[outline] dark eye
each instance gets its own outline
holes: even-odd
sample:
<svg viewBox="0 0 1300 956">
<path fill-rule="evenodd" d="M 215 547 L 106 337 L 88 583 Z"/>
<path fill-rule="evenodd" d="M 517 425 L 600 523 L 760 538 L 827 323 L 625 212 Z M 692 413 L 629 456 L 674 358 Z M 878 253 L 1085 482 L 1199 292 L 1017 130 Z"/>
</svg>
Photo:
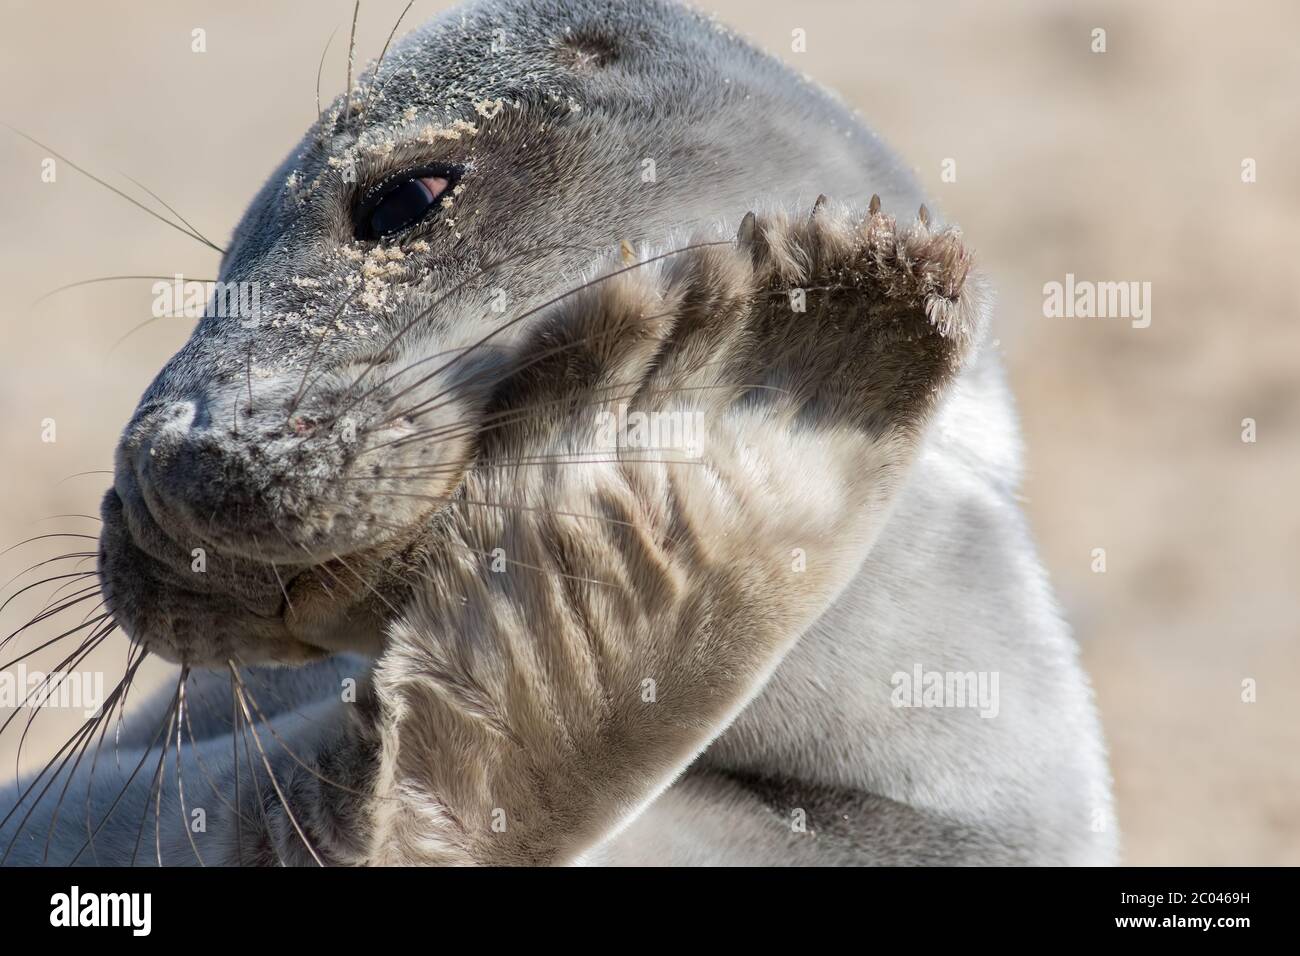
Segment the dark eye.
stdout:
<svg viewBox="0 0 1300 956">
<path fill-rule="evenodd" d="M 355 225 L 357 239 L 374 240 L 404 231 L 424 219 L 455 186 L 460 174 L 460 168 L 447 166 L 429 166 L 406 171 L 389 177 L 366 192 L 356 210 Z"/>
</svg>

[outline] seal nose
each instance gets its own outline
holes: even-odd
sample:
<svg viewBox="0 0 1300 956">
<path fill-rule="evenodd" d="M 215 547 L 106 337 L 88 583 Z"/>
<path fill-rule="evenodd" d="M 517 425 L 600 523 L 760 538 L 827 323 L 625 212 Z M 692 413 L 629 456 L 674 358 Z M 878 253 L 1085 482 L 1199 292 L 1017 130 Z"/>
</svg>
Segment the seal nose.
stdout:
<svg viewBox="0 0 1300 956">
<path fill-rule="evenodd" d="M 299 563 L 356 549 L 356 537 L 367 541 L 377 536 L 372 515 L 349 506 L 359 492 L 343 479 L 357 442 L 334 428 L 308 428 L 304 423 L 328 418 L 328 409 L 315 404 L 293 417 L 286 394 L 298 381 L 286 375 L 276 391 L 266 389 L 251 406 L 232 383 L 207 384 L 203 391 L 158 396 L 142 407 L 125 431 L 116 456 L 115 487 L 127 511 L 149 519 L 174 539 L 246 558 Z"/>
<path fill-rule="evenodd" d="M 178 400 L 141 407 L 126 429 L 117 450 L 114 484 L 115 492 L 129 506 L 144 506 L 160 524 L 166 526 L 169 509 L 167 505 L 166 482 L 159 482 L 160 470 L 167 471 L 167 463 L 174 463 L 185 454 L 185 446 L 193 441 L 200 416 L 200 403 L 194 400 Z"/>
</svg>

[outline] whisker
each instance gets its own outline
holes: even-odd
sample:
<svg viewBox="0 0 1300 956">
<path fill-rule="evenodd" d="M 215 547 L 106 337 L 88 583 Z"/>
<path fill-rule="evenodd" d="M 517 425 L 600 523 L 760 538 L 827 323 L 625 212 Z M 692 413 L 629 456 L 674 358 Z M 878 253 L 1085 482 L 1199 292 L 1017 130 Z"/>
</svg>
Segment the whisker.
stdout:
<svg viewBox="0 0 1300 956">
<path fill-rule="evenodd" d="M 92 475 L 112 475 L 115 473 L 110 470 L 92 470 L 69 475 L 55 484 L 60 485 L 69 480 L 74 478 Z M 98 521 L 103 519 L 94 519 Z"/>
<path fill-rule="evenodd" d="M 68 739 L 33 778 L 28 786 L 22 790 L 12 807 L 0 821 L 0 830 L 8 823 L 27 800 L 41 781 L 56 763 L 60 763 L 59 769 L 50 777 L 20 821 L 3 855 L 0 855 L 0 865 L 4 864 L 26 825 L 44 797 L 67 765 L 66 751 L 69 757 L 82 738 L 93 732 L 95 724 L 83 724 Z M 16 712 L 5 722 L 5 726 L 18 714 Z"/>
<path fill-rule="evenodd" d="M 35 536 L 19 542 L 0 552 L 0 557 L 19 547 L 40 540 L 58 537 L 73 537 L 91 540 L 98 541 L 98 536 L 71 532 L 56 532 Z"/>
<path fill-rule="evenodd" d="M 611 587 L 620 590 L 628 590 L 623 584 L 569 574 L 514 559 L 510 562 L 526 569 L 540 572 L 545 574 L 579 582 Z M 449 540 L 440 543 L 460 547 L 480 557 L 489 559 L 494 557 L 493 553 L 481 551 L 465 542 Z M 426 496 L 412 495 L 408 497 L 428 498 L 432 500 L 439 500 L 437 496 Z M 382 526 L 401 531 L 400 525 L 384 524 Z M 432 579 L 424 575 L 420 576 L 432 583 Z"/>
<path fill-rule="evenodd" d="M 318 142 L 324 137 L 323 111 L 321 105 L 320 89 L 324 63 L 330 47 L 338 29 L 337 23 L 330 34 L 319 61 L 316 82 L 316 102 L 318 113 Z"/>
<path fill-rule="evenodd" d="M 369 590 L 396 616 L 401 613 L 369 583 L 363 576 L 358 573 L 340 556 L 335 552 L 330 552 L 333 559 L 337 561 L 362 584 Z"/>
<path fill-rule="evenodd" d="M 130 786 L 148 758 L 154 746 L 160 738 L 165 739 L 162 721 L 160 721 L 159 728 L 151 742 L 143 751 L 139 760 L 103 817 L 88 838 L 69 863 L 68 866 L 75 865 L 87 848 L 93 844 L 93 839 L 111 818 L 117 807 L 128 791 Z M 147 655 L 142 656 L 136 667 Z M 133 852 L 132 865 L 135 858 L 135 852 Z M 137 838 L 137 852 L 139 842 Z M 128 682 L 127 689 L 131 686 Z"/>
<path fill-rule="evenodd" d="M 55 665 L 38 686 L 37 691 L 45 691 L 34 703 L 30 692 L 24 699 L 24 705 L 30 709 L 31 713 L 20 735 L 15 755 L 15 780 L 19 778 L 23 750 L 29 733 L 44 704 L 64 681 L 69 671 L 81 665 L 90 654 L 101 645 L 115 627 L 111 622 L 104 630 L 96 633 L 94 629 L 74 651 Z M 4 727 L 18 714 L 17 709 L 6 721 Z"/>
<path fill-rule="evenodd" d="M 253 796 L 256 802 L 269 845 L 278 865 L 282 867 L 286 865 L 274 836 L 274 832 L 268 811 L 260 791 L 257 766 L 253 759 L 248 740 L 249 736 L 249 726 L 243 719 L 241 713 L 240 726 L 240 733 L 244 748 L 245 759 L 248 765 L 250 776 L 250 780 L 254 788 Z M 236 684 L 231 680 L 232 696 L 238 699 L 236 693 Z"/>
<path fill-rule="evenodd" d="M 175 281 L 175 274 L 166 276 L 160 275 L 114 275 L 91 278 L 70 283 L 59 286 L 45 293 L 31 303 L 32 308 L 59 293 L 84 286 L 116 281 L 138 280 Z M 192 280 L 207 283 L 216 281 L 207 279 L 203 280 Z"/>
<path fill-rule="evenodd" d="M 194 234 L 210 246 L 217 248 L 208 238 L 173 207 L 147 186 L 125 173 L 120 173 L 159 203 Z"/>
<path fill-rule="evenodd" d="M 717 246 L 733 246 L 736 240 L 729 239 L 691 243 L 647 258 L 596 277 L 566 291 L 504 323 L 485 335 L 461 354 L 436 370 L 401 391 L 389 400 L 393 400 L 454 366 L 478 348 L 508 329 L 580 292 L 639 268 L 692 250 Z"/>
<path fill-rule="evenodd" d="M 42 612 L 27 623 L 16 630 L 0 641 L 0 648 L 4 647 L 19 634 L 38 623 L 50 618 L 85 600 L 95 597 L 97 593 L 89 593 L 76 598 L 70 598 L 64 604 L 57 608 Z M 64 633 L 35 649 L 37 651 L 85 626 L 84 620 L 78 627 Z M 36 651 L 32 651 L 0 667 L 0 670 L 6 669 Z M 104 617 L 111 616 L 105 613 Z"/>
<path fill-rule="evenodd" d="M 55 581 L 76 578 L 84 579 L 85 577 L 95 575 L 96 571 L 82 571 L 51 576 L 29 584 L 21 588 L 0 604 L 0 613 L 14 600 L 27 591 L 45 584 Z"/>
<path fill-rule="evenodd" d="M 44 649 L 80 630 L 98 623 L 112 616 L 106 613 L 99 617 L 83 623 L 41 644 L 29 651 L 13 659 L 1 667 L 0 671 L 7 670 L 16 664 L 30 657 Z M 0 734 L 8 724 L 7 719 L 4 724 L 0 724 Z"/>
<path fill-rule="evenodd" d="M 74 552 L 41 561 L 14 575 L 0 587 L 0 593 L 19 578 L 45 565 L 63 561 L 97 556 L 97 552 Z"/>
<path fill-rule="evenodd" d="M 330 319 L 323 334 L 319 335 L 311 352 L 298 389 L 290 405 L 286 415 L 286 426 L 305 395 L 307 385 L 307 379 L 325 339 L 334 331 L 336 321 L 346 308 L 361 290 L 360 286 L 348 295 L 334 312 Z"/>
<path fill-rule="evenodd" d="M 275 791 L 289 821 L 306 849 L 318 866 L 325 866 L 309 841 L 294 815 L 273 771 L 269 759 L 266 754 L 248 708 L 243 688 L 243 684 L 233 660 L 227 662 L 235 682 L 235 690 L 249 730 L 252 732 L 254 742 Z"/>
<path fill-rule="evenodd" d="M 369 117 L 369 108 L 375 92 L 375 82 L 378 78 L 385 57 L 391 43 L 404 18 L 414 4 L 414 0 L 409 0 L 399 16 L 386 40 L 372 74 L 366 98 L 363 102 L 360 113 L 363 118 Z"/>
<path fill-rule="evenodd" d="M 347 62 L 347 72 L 345 90 L 346 104 L 343 122 L 345 128 L 350 119 L 352 102 L 352 73 L 354 62 L 357 20 L 359 12 L 360 0 L 356 0 L 352 21 Z"/>
<path fill-rule="evenodd" d="M 159 759 L 147 795 L 129 865 L 134 868 L 142 840 L 149 807 L 154 798 L 155 791 L 161 794 L 161 783 L 164 771 L 167 746 L 176 712 L 180 685 L 161 720 L 160 725 L 165 721 L 166 725 L 161 735 L 163 744 L 160 748 Z M 152 743 L 145 756 L 152 752 Z M 161 867 L 161 858 L 158 863 Z"/>
<path fill-rule="evenodd" d="M 318 780 L 345 792 L 370 799 L 376 799 L 375 795 L 346 786 L 322 774 L 301 759 L 296 754 L 276 731 L 258 705 L 249 688 L 247 694 L 247 700 L 257 715 L 263 726 L 271 735 L 285 753 L 299 766 Z"/>
<path fill-rule="evenodd" d="M 490 272 L 518 259 L 561 250 L 591 251 L 588 247 L 572 244 L 553 244 L 518 250 L 482 267 L 455 284 L 404 324 L 376 355 L 385 355 L 408 333 L 451 296 L 462 290 L 472 282 L 482 278 Z M 347 391 L 353 391 L 360 383 L 377 365 L 377 357 L 371 359 L 363 370 L 351 384 Z M 355 398 L 334 416 L 336 420 L 382 385 L 382 382 Z M 479 347 L 482 342 L 469 346 L 467 350 Z"/>
<path fill-rule="evenodd" d="M 554 356 L 607 339 L 616 339 L 625 333 L 620 328 L 598 335 L 590 335 L 578 340 L 566 342 L 531 356 L 526 362 L 503 369 L 495 379 L 490 378 L 485 381 L 476 381 L 475 385 L 484 389 L 490 389 L 515 376 L 524 370 Z M 457 385 L 450 385 L 418 404 L 426 404 L 456 391 Z M 417 404 L 410 409 L 383 420 L 378 424 L 381 426 L 400 417 L 410 417 L 410 412 L 419 407 Z M 420 417 L 452 403 L 454 399 L 449 400 L 418 413 L 413 417 Z M 642 321 L 648 322 L 667 317 L 672 314 L 667 312 L 641 317 Z M 390 406 L 408 390 L 404 389 L 387 400 L 385 404 Z"/>
<path fill-rule="evenodd" d="M 17 135 L 40 148 L 67 165 L 169 227 L 201 243 L 219 253 L 224 254 L 225 250 L 164 216 L 75 163 L 28 134 L 6 123 L 1 123 Z"/>
<path fill-rule="evenodd" d="M 185 803 L 182 764 L 182 721 L 188 721 L 188 715 L 185 710 L 185 688 L 189 673 L 189 666 L 183 666 L 178 686 L 178 716 L 175 745 L 177 788 L 182 823 L 193 852 L 201 867 L 206 867 L 194 839 Z"/>
<path fill-rule="evenodd" d="M 629 402 L 638 398 L 701 391 L 737 389 L 737 385 L 727 384 L 676 387 L 669 389 L 648 390 L 637 387 L 636 383 L 615 383 L 590 390 L 591 394 L 604 392 L 609 389 L 633 386 L 633 391 L 620 395 L 599 394 L 591 400 L 575 405 L 573 397 L 568 396 L 543 402 L 537 402 L 518 408 L 507 408 L 472 422 L 455 422 L 403 435 L 368 447 L 357 454 L 358 458 L 387 447 L 399 447 L 417 441 L 470 435 L 479 436 L 490 434 L 494 430 L 531 419 L 536 411 L 547 408 L 571 406 L 574 412 L 619 402 Z M 788 395 L 788 390 L 779 387 L 755 384 L 742 387 L 748 391 L 770 391 Z"/>
<path fill-rule="evenodd" d="M 117 697 L 124 685 L 120 680 L 117 686 L 100 708 L 99 714 L 91 718 L 91 734 L 86 737 L 86 746 L 82 747 L 67 777 L 48 825 L 46 841 L 43 849 L 42 864 L 48 864 L 48 855 L 52 837 L 55 831 L 64 800 L 81 762 L 89 748 L 89 737 L 98 726 L 100 730 L 100 744 L 102 744 L 109 717 L 115 707 Z M 93 782 L 93 758 L 90 779 L 87 783 L 87 806 L 89 806 L 90 795 Z M 106 638 L 112 629 L 104 634 Z"/>
<path fill-rule="evenodd" d="M 44 776 L 59 762 L 59 767 L 41 789 L 19 822 L 14 834 L 0 859 L 0 866 L 6 862 L 19 837 L 46 794 L 54 784 L 66 766 L 67 756 L 71 756 L 82 738 L 88 733 L 93 733 L 94 725 L 82 724 L 50 759 L 36 776 L 28 787 L 24 789 L 15 802 L 13 807 L 0 822 L 0 830 L 4 827 L 18 810 L 23 805 Z"/>
<path fill-rule="evenodd" d="M 42 518 L 36 519 L 37 522 L 67 518 L 82 518 L 102 523 L 102 519 L 96 516 L 78 513 L 63 513 L 61 514 L 50 515 Z"/>
<path fill-rule="evenodd" d="M 124 673 L 110 698 L 113 703 L 106 712 L 106 718 L 91 763 L 86 791 L 85 812 L 87 838 L 93 859 L 98 866 L 98 855 L 93 840 L 95 831 L 92 826 L 91 809 L 94 780 L 100 755 L 105 741 L 109 724 L 115 723 L 119 733 L 127 695 L 136 673 L 148 654 L 147 650 L 141 645 L 132 644 L 128 653 Z M 113 717 L 113 710 L 117 710 L 117 717 Z M 117 750 L 115 738 L 115 756 Z M 120 759 L 117 764 L 120 771 Z"/>
<path fill-rule="evenodd" d="M 235 689 L 233 679 L 231 685 L 231 702 L 232 716 L 231 725 L 232 761 L 234 776 L 234 793 L 237 860 L 237 864 L 242 865 L 243 859 L 242 820 L 243 813 L 240 797 L 240 784 L 241 772 L 238 747 L 239 725 L 239 713 L 235 696 Z"/>
<path fill-rule="evenodd" d="M 110 353 L 116 350 L 120 345 L 137 332 L 157 322 L 176 317 L 171 315 L 163 315 L 152 317 L 136 325 L 120 336 L 110 345 Z"/>
</svg>

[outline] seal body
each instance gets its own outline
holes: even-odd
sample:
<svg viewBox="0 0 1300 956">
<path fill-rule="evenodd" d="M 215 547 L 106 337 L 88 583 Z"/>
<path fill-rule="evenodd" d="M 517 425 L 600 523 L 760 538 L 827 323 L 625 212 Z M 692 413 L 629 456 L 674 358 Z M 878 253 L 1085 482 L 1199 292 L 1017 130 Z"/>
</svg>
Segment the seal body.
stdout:
<svg viewBox="0 0 1300 956">
<path fill-rule="evenodd" d="M 73 770 L 95 817 L 123 812 L 88 841 L 85 822 L 31 815 L 53 826 L 54 863 L 93 842 L 99 862 L 128 862 L 130 807 L 158 806 L 158 859 L 168 861 L 407 863 L 1108 863 L 1116 856 L 1109 778 L 1091 693 L 1016 500 L 1020 471 L 1016 422 L 995 354 L 982 349 L 992 303 L 959 233 L 922 211 L 920 190 L 878 138 L 832 97 L 698 13 L 672 3 L 514 0 L 476 3 L 435 19 L 402 42 L 324 114 L 253 201 L 222 261 L 222 279 L 260 284 L 259 316 L 208 316 L 146 392 L 119 449 L 115 483 L 105 500 L 101 571 L 110 608 L 135 641 L 191 668 L 187 716 L 216 801 L 273 805 L 258 825 L 225 818 L 202 848 L 180 826 L 180 794 L 110 769 Z M 605 424 L 629 412 L 702 423 L 698 456 L 686 460 Z M 439 203 L 405 231 L 375 237 L 371 209 L 397 192 Z M 175 709 L 167 695 L 132 716 L 119 746 L 147 747 Z M 230 735 L 257 729 L 285 746 L 232 763 Z M 187 571 L 194 545 L 211 552 L 203 579 Z M 34 853 L 11 822 L 0 829 L 19 855 Z"/>
</svg>

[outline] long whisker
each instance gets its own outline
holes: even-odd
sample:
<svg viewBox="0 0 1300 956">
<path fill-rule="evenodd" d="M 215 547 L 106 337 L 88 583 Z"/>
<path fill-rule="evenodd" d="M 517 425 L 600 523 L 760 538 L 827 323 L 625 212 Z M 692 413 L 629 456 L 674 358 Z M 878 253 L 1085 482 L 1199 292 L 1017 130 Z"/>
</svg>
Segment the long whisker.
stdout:
<svg viewBox="0 0 1300 956">
<path fill-rule="evenodd" d="M 247 694 L 247 701 L 256 713 L 262 725 L 271 735 L 285 753 L 299 766 L 318 780 L 345 792 L 371 799 L 376 797 L 372 794 L 351 788 L 324 775 L 301 759 L 275 730 L 249 690 Z"/>
<path fill-rule="evenodd" d="M 74 537 L 78 538 L 98 541 L 98 536 L 69 532 L 55 532 L 34 536 L 19 542 L 0 552 L 0 557 L 19 547 L 39 540 L 58 537 Z"/>
<path fill-rule="evenodd" d="M 102 519 L 97 516 L 79 513 L 63 513 L 45 516 L 36 520 L 37 522 L 67 518 L 81 518 L 102 523 Z"/>
<path fill-rule="evenodd" d="M 231 684 L 231 703 L 232 715 L 231 724 L 232 762 L 234 777 L 234 795 L 236 836 L 237 864 L 242 865 L 243 859 L 242 820 L 243 813 L 240 797 L 240 786 L 241 772 L 238 745 L 240 718 L 235 695 L 235 687 L 232 679 Z"/>
<path fill-rule="evenodd" d="M 151 189 L 129 175 L 122 172 L 123 176 L 158 202 L 191 231 L 195 235 L 214 248 L 217 247 L 199 230 L 172 206 Z"/>
<path fill-rule="evenodd" d="M 24 699 L 24 704 L 32 711 L 19 738 L 15 756 L 15 780 L 20 776 L 22 753 L 29 733 L 44 704 L 65 680 L 68 672 L 81 665 L 91 652 L 101 645 L 116 626 L 110 621 L 101 631 L 93 630 L 75 650 L 52 668 L 35 690 L 41 693 L 34 702 L 30 692 Z M 19 712 L 15 710 L 14 714 L 5 723 L 6 728 L 12 717 Z"/>
<path fill-rule="evenodd" d="M 249 768 L 250 780 L 254 788 L 253 796 L 257 805 L 264 829 L 267 835 L 267 842 L 275 856 L 277 864 L 283 867 L 285 863 L 276 840 L 268 811 L 260 789 L 257 766 L 253 759 L 248 740 L 249 736 L 249 726 L 240 715 L 240 733 L 243 743 L 245 759 Z M 235 683 L 232 679 L 231 686 L 233 699 L 238 700 Z"/>
<path fill-rule="evenodd" d="M 468 435 L 483 436 L 495 430 L 518 422 L 530 420 L 535 412 L 543 408 L 573 406 L 573 397 L 564 397 L 544 402 L 538 402 L 519 408 L 507 408 L 472 422 L 456 422 L 410 433 L 368 447 L 357 454 L 359 458 L 387 447 L 398 447 L 415 442 L 460 437 Z M 645 390 L 633 383 L 614 383 L 591 390 L 592 395 L 614 388 L 633 386 L 635 390 L 621 395 L 602 395 L 572 407 L 574 412 L 643 397 L 678 394 L 694 391 L 726 390 L 738 387 L 731 384 L 674 387 L 670 389 Z M 755 384 L 743 387 L 747 390 L 768 391 L 785 394 L 787 390 L 774 386 Z"/>
<path fill-rule="evenodd" d="M 388 353 L 400 340 L 451 296 L 462 290 L 470 283 L 503 266 L 527 257 L 562 250 L 592 251 L 587 247 L 574 244 L 551 244 L 543 246 L 518 250 L 482 267 L 455 284 L 404 324 L 366 366 L 349 387 L 348 391 L 354 390 L 360 383 L 378 364 L 378 357 Z M 355 398 L 334 416 L 336 420 L 380 386 L 376 385 Z M 476 348 L 484 343 L 478 342 L 468 348 Z"/>
<path fill-rule="evenodd" d="M 476 386 L 484 390 L 490 389 L 529 368 L 549 358 L 608 339 L 614 339 L 625 333 L 621 328 L 598 334 L 593 334 L 574 341 L 568 341 L 530 356 L 526 362 L 512 365 L 504 369 L 494 378 L 475 382 Z M 421 406 L 457 391 L 457 385 L 451 385 L 423 400 Z M 448 400 L 418 413 L 412 417 L 420 417 L 452 403 L 455 399 Z M 666 312 L 641 317 L 641 321 L 650 322 L 672 315 Z M 378 424 L 381 426 L 400 417 L 411 417 L 408 410 L 390 416 Z M 405 389 L 386 400 L 386 406 L 390 406 L 409 389 Z"/>
<path fill-rule="evenodd" d="M 0 671 L 7 670 L 13 666 L 76 632 L 110 618 L 112 616 L 107 613 L 83 623 L 41 644 L 29 651 L 13 659 L 1 667 Z M 9 723 L 13 718 L 13 714 L 0 726 L 0 734 Z"/>
<path fill-rule="evenodd" d="M 182 723 L 188 723 L 188 715 L 185 709 L 185 689 L 189 671 L 188 666 L 183 666 L 178 686 L 178 712 L 179 718 L 177 722 L 175 746 L 177 787 L 181 818 L 187 837 L 196 858 L 202 868 L 206 866 L 195 842 L 185 802 L 182 765 Z"/>
<path fill-rule="evenodd" d="M 112 475 L 115 473 L 110 470 L 93 470 L 71 474 L 67 476 L 55 484 L 61 485 L 65 482 L 74 478 L 92 475 Z M 98 521 L 103 519 L 94 519 Z M 89 538 L 94 536 L 85 536 Z"/>
<path fill-rule="evenodd" d="M 343 122 L 345 127 L 350 120 L 352 101 L 352 74 L 354 62 L 357 22 L 360 4 L 360 0 L 356 0 L 352 21 L 347 62 L 347 71 L 345 91 L 346 104 Z"/>
<path fill-rule="evenodd" d="M 375 83 L 378 78 L 387 52 L 392 41 L 404 18 L 414 4 L 414 0 L 408 0 L 407 4 L 397 19 L 386 40 L 372 74 L 367 96 L 362 105 L 361 112 L 362 117 L 368 117 L 370 105 L 375 93 Z"/>
<path fill-rule="evenodd" d="M 318 337 L 303 372 L 302 379 L 286 414 L 286 426 L 305 394 L 308 376 L 326 337 L 333 332 L 336 320 L 361 290 L 360 286 L 348 295 L 334 312 L 329 321 L 324 332 Z"/>
<path fill-rule="evenodd" d="M 467 349 L 447 363 L 408 386 L 390 398 L 390 402 L 453 367 L 482 346 L 510 328 L 580 292 L 639 268 L 692 250 L 717 246 L 734 246 L 734 240 L 727 239 L 688 244 L 647 258 L 594 278 L 578 285 L 526 311 L 502 324 L 478 340 Z"/>
<path fill-rule="evenodd" d="M 59 286 L 45 293 L 31 303 L 33 307 L 61 292 L 85 286 L 115 281 L 136 280 L 175 281 L 175 274 L 166 276 L 160 275 L 115 275 L 91 278 L 70 283 Z M 209 283 L 216 281 L 208 279 L 195 279 L 194 281 Z"/>
<path fill-rule="evenodd" d="M 159 759 L 146 797 L 135 844 L 132 853 L 129 866 L 134 867 L 142 840 L 150 802 L 154 802 L 154 792 L 161 793 L 161 784 L 164 772 L 167 744 L 176 714 L 179 691 L 179 682 L 178 689 L 174 695 L 163 717 L 166 725 L 161 737 L 163 743 L 160 749 Z M 152 743 L 146 755 L 152 751 Z M 161 858 L 158 863 L 161 867 Z"/>
<path fill-rule="evenodd" d="M 81 763 L 89 749 L 89 738 L 97 727 L 100 731 L 100 744 L 102 744 L 107 723 L 124 683 L 120 681 L 106 701 L 102 703 L 98 714 L 91 718 L 90 730 L 91 734 L 86 737 L 86 746 L 81 747 L 64 784 L 48 825 L 47 835 L 42 858 L 43 865 L 48 863 L 48 855 L 52 837 L 56 829 L 64 799 Z M 87 806 L 90 799 L 90 788 L 93 783 L 93 758 L 91 776 L 87 784 Z M 103 634 L 105 638 L 111 632 L 111 628 Z"/>
<path fill-rule="evenodd" d="M 94 724 L 82 724 L 59 749 L 35 777 L 32 782 L 19 796 L 10 812 L 0 822 L 0 829 L 8 822 L 28 798 L 44 776 L 58 763 L 59 767 L 48 779 L 19 822 L 14 834 L 0 859 L 0 865 L 4 864 L 31 817 L 66 766 L 67 760 L 76 750 L 81 741 L 94 730 Z"/>
<path fill-rule="evenodd" d="M 159 316 L 155 316 L 143 321 L 131 328 L 112 342 L 109 351 L 113 352 L 124 342 L 134 334 L 155 323 L 176 317 L 174 315 L 166 315 Z"/>
<path fill-rule="evenodd" d="M 238 674 L 237 668 L 233 660 L 227 660 L 235 685 L 236 695 L 249 730 L 252 732 L 254 742 L 275 791 L 289 821 L 306 849 L 318 866 L 325 865 L 306 836 L 293 813 L 276 777 L 263 747 L 247 704 L 242 681 Z"/>
<path fill-rule="evenodd" d="M 27 591 L 45 584 L 55 581 L 76 578 L 84 579 L 85 577 L 95 575 L 96 571 L 82 571 L 51 576 L 29 584 L 16 591 L 0 605 L 0 613 L 14 600 Z"/>
<path fill-rule="evenodd" d="M 356 571 L 339 555 L 335 552 L 331 552 L 333 559 L 337 561 L 365 587 L 372 593 L 397 617 L 401 613 L 385 598 L 361 575 Z"/>
<path fill-rule="evenodd" d="M 52 774 L 21 819 L 3 855 L 0 855 L 0 866 L 6 861 L 27 823 L 45 795 L 57 780 L 67 764 L 65 752 L 70 756 L 75 750 L 80 741 L 94 731 L 94 724 L 82 725 L 59 749 L 21 792 L 10 810 L 0 821 L 0 830 L 4 827 L 25 802 L 46 775 L 59 762 L 59 769 Z"/>
<path fill-rule="evenodd" d="M 330 47 L 338 29 L 337 23 L 329 37 L 320 58 L 316 80 L 316 102 L 318 114 L 318 141 L 324 137 L 323 111 L 321 105 L 320 89 L 324 63 Z"/>
<path fill-rule="evenodd" d="M 111 818 L 117 807 L 128 791 L 132 783 L 149 756 L 155 744 L 161 739 L 165 739 L 163 723 L 161 720 L 159 727 L 150 743 L 143 751 L 139 760 L 103 817 L 88 838 L 69 863 L 69 866 L 75 865 L 87 848 L 91 846 L 95 837 Z M 165 730 L 169 737 L 170 725 Z M 132 863 L 134 863 L 135 853 L 133 852 Z M 174 710 L 174 700 L 173 707 L 168 710 Z M 128 682 L 127 688 L 131 687 Z M 140 661 L 144 659 L 143 654 Z"/>
<path fill-rule="evenodd" d="M 21 577 L 46 565 L 69 560 L 77 560 L 97 556 L 97 552 L 73 552 L 41 561 L 14 575 L 0 586 L 0 593 Z"/>
<path fill-rule="evenodd" d="M 127 695 L 136 673 L 148 654 L 143 645 L 132 644 L 128 652 L 125 671 L 110 699 L 112 703 L 106 712 L 106 718 L 91 763 L 86 790 L 85 813 L 87 836 L 93 859 L 98 866 L 98 855 L 93 839 L 96 830 L 92 826 L 91 809 L 94 781 L 99 758 L 105 741 L 109 723 L 115 723 L 119 733 Z M 117 712 L 116 720 L 113 716 L 115 708 Z"/>
<path fill-rule="evenodd" d="M 1 124 L 17 135 L 44 150 L 49 154 L 149 215 L 173 229 L 197 241 L 223 255 L 225 250 L 164 216 L 65 157 L 37 139 L 7 123 Z"/>
</svg>

